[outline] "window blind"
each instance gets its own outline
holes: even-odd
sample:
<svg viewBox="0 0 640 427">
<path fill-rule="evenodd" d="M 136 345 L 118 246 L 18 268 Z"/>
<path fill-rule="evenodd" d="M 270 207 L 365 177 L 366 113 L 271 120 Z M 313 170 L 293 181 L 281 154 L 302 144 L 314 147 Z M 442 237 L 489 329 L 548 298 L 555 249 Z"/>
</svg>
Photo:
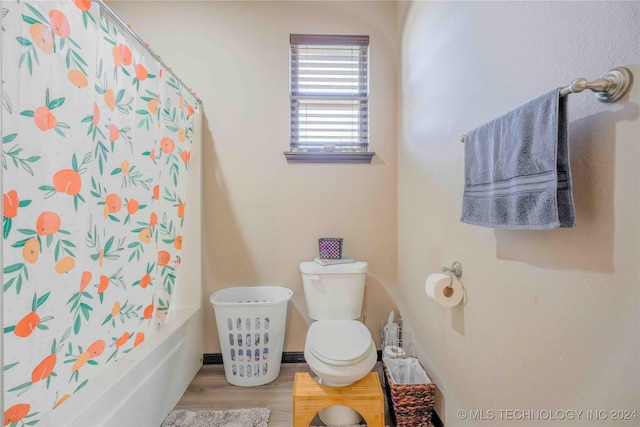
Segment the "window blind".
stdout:
<svg viewBox="0 0 640 427">
<path fill-rule="evenodd" d="M 368 95 L 369 91 L 368 72 L 368 54 L 369 36 L 307 35 L 290 35 L 290 44 L 291 151 L 320 152 L 336 151 L 343 152 L 368 152 Z"/>
</svg>

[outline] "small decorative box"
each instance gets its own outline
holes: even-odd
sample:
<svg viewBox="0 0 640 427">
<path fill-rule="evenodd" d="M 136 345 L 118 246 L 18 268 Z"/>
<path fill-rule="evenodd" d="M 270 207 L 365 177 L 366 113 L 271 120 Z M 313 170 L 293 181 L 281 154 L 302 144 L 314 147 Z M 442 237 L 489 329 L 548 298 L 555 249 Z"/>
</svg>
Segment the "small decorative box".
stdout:
<svg viewBox="0 0 640 427">
<path fill-rule="evenodd" d="M 342 246 L 343 238 L 321 238 L 318 240 L 319 246 L 319 258 L 326 259 L 338 259 L 342 258 Z"/>
</svg>

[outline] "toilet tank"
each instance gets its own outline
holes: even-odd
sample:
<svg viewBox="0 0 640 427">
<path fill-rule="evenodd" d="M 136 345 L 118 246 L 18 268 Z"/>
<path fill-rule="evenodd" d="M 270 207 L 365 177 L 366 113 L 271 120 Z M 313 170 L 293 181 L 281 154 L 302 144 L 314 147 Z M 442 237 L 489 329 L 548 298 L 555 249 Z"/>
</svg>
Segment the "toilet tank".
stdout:
<svg viewBox="0 0 640 427">
<path fill-rule="evenodd" d="M 362 308 L 366 278 L 367 268 L 367 262 L 359 262 L 322 266 L 315 262 L 301 262 L 300 267 L 302 275 L 305 300 L 310 318 L 316 320 L 351 320 L 360 318 Z"/>
</svg>

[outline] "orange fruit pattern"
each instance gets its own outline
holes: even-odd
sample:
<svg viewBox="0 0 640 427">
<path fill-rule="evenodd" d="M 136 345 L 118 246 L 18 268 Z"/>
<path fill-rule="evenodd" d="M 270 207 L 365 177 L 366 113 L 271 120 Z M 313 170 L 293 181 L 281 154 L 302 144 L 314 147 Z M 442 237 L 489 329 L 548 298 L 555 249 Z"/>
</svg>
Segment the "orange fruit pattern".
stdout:
<svg viewBox="0 0 640 427">
<path fill-rule="evenodd" d="M 55 406 L 56 408 L 66 401 L 72 395 L 68 394 L 64 394 L 56 403 Z"/>
<path fill-rule="evenodd" d="M 144 275 L 140 281 L 140 287 L 144 289 L 147 288 L 147 287 L 151 281 L 151 277 L 149 273 L 148 273 Z"/>
<path fill-rule="evenodd" d="M 171 256 L 169 252 L 164 250 L 162 250 L 158 252 L 158 265 L 161 266 L 166 266 L 169 262 L 171 258 Z"/>
<path fill-rule="evenodd" d="M 131 215 L 135 214 L 138 210 L 140 205 L 139 205 L 138 201 L 134 199 L 130 199 L 127 203 L 127 212 Z"/>
<path fill-rule="evenodd" d="M 35 111 L 34 116 L 34 121 L 36 125 L 40 130 L 44 131 L 55 128 L 57 124 L 57 120 L 54 114 L 50 110 L 47 106 L 39 106 Z"/>
<path fill-rule="evenodd" d="M 30 264 L 34 264 L 38 260 L 40 253 L 40 244 L 38 238 L 31 238 L 26 241 L 22 249 L 22 255 L 24 260 Z"/>
<path fill-rule="evenodd" d="M 106 342 L 102 339 L 98 339 L 93 343 L 91 344 L 87 350 L 87 351 L 90 355 L 91 359 L 97 357 L 102 354 L 106 346 Z"/>
<path fill-rule="evenodd" d="M 65 256 L 58 261 L 55 266 L 55 271 L 60 274 L 67 273 L 73 269 L 75 265 L 75 260 L 73 257 L 69 256 Z"/>
<path fill-rule="evenodd" d="M 61 223 L 61 218 L 57 213 L 53 212 L 46 211 L 41 213 L 38 217 L 36 221 L 36 232 L 41 236 L 45 236 L 50 235 L 56 233 L 60 229 Z"/>
<path fill-rule="evenodd" d="M 54 174 L 53 179 L 53 187 L 59 192 L 67 194 L 72 196 L 76 196 L 81 190 L 82 182 L 80 174 L 76 171 L 72 169 L 63 169 Z"/>
<path fill-rule="evenodd" d="M 73 1 L 76 6 L 80 11 L 84 12 L 88 11 L 91 7 L 91 0 L 73 0 Z"/>
<path fill-rule="evenodd" d="M 185 150 L 180 153 L 180 155 L 181 159 L 186 163 L 188 163 L 190 160 L 191 156 L 191 152 L 187 150 Z"/>
<path fill-rule="evenodd" d="M 15 190 L 11 190 L 3 195 L 3 216 L 8 218 L 12 218 L 16 216 L 18 211 L 19 203 L 18 195 Z"/>
<path fill-rule="evenodd" d="M 4 416 L 4 426 L 16 423 L 20 421 L 29 414 L 31 406 L 25 403 L 20 403 L 12 406 L 5 411 Z"/>
<path fill-rule="evenodd" d="M 57 356 L 55 353 L 47 355 L 33 370 L 31 376 L 31 382 L 35 383 L 49 377 L 53 371 L 56 365 L 57 361 Z"/>
<path fill-rule="evenodd" d="M 52 30 L 54 34 L 62 38 L 70 37 L 70 25 L 68 20 L 65 14 L 59 10 L 52 9 L 49 13 L 49 17 Z"/>
<path fill-rule="evenodd" d="M 172 139 L 168 137 L 164 137 L 161 141 L 161 149 L 164 153 L 169 154 L 173 152 L 175 148 L 175 143 Z"/>
<path fill-rule="evenodd" d="M 3 1 L 2 63 L 3 112 L 10 105 L 13 110 L 2 123 L 3 143 L 2 189 L 4 237 L 2 250 L 4 391 L 5 425 L 35 425 L 54 408 L 64 403 L 74 394 L 86 393 L 86 385 L 120 359 L 137 351 L 153 336 L 166 319 L 180 271 L 183 246 L 189 245 L 189 233 L 183 228 L 193 141 L 196 100 L 154 56 L 145 54 L 137 43 L 91 0 Z M 16 157 L 6 157 L 9 149 Z"/>
<path fill-rule="evenodd" d="M 108 209 L 109 213 L 116 213 L 121 209 L 122 205 L 122 201 L 119 195 L 115 194 L 112 193 L 107 195 L 105 200 L 106 206 Z"/>
<path fill-rule="evenodd" d="M 16 325 L 14 330 L 14 334 L 19 337 L 28 337 L 35 329 L 40 323 L 40 316 L 33 310 L 20 320 Z"/>
<path fill-rule="evenodd" d="M 135 74 L 138 80 L 141 81 L 145 80 L 148 76 L 148 72 L 146 68 L 143 64 L 137 64 L 135 67 Z"/>
<path fill-rule="evenodd" d="M 103 98 L 105 103 L 109 109 L 110 111 L 114 111 L 116 104 L 116 100 L 115 95 L 112 89 L 108 89 L 104 94 Z"/>
<path fill-rule="evenodd" d="M 35 23 L 30 27 L 29 32 L 33 40 L 33 41 L 40 50 L 47 55 L 53 53 L 53 38 L 48 28 L 44 24 L 40 23 Z"/>
<path fill-rule="evenodd" d="M 145 337 L 145 336 L 144 332 L 138 332 L 136 334 L 134 342 L 133 347 L 135 347 L 144 341 Z"/>
<path fill-rule="evenodd" d="M 83 292 L 89 284 L 93 276 L 91 271 L 84 271 L 82 274 L 79 288 L 79 292 Z"/>
<path fill-rule="evenodd" d="M 69 82 L 73 85 L 79 88 L 83 88 L 88 86 L 88 80 L 86 76 L 78 69 L 70 69 L 67 75 Z"/>
</svg>

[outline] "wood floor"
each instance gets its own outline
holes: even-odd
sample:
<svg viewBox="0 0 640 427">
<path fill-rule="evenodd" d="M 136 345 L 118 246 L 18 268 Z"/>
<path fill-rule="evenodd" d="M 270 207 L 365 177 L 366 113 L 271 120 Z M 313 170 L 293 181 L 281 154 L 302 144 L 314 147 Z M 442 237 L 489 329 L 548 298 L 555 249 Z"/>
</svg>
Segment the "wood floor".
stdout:
<svg viewBox="0 0 640 427">
<path fill-rule="evenodd" d="M 274 382 L 265 385 L 252 387 L 241 387 L 230 385 L 226 380 L 223 365 L 204 365 L 191 383 L 181 399 L 174 409 L 196 410 L 200 409 L 221 410 L 257 407 L 266 407 L 270 409 L 269 427 L 292 427 L 292 395 L 294 375 L 297 372 L 310 372 L 305 363 L 282 363 L 279 376 Z M 385 406 L 386 425 L 390 427 L 394 426 L 387 406 Z M 382 376 L 382 368 L 379 361 L 374 370 Z M 322 425 L 317 416 L 312 425 Z"/>
</svg>

